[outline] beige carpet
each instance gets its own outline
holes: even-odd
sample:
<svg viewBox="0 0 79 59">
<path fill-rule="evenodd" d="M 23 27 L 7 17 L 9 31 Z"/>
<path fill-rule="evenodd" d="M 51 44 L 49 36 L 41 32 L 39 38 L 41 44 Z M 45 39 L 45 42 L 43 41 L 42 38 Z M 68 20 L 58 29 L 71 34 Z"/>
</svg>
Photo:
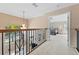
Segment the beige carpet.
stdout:
<svg viewBox="0 0 79 59">
<path fill-rule="evenodd" d="M 39 47 L 37 49 L 30 53 L 30 55 L 77 55 L 77 53 L 75 49 L 71 48 L 68 47 L 67 42 L 67 35 L 58 35 L 54 36 L 50 36 L 50 40 L 49 40 L 44 43 Z"/>
</svg>

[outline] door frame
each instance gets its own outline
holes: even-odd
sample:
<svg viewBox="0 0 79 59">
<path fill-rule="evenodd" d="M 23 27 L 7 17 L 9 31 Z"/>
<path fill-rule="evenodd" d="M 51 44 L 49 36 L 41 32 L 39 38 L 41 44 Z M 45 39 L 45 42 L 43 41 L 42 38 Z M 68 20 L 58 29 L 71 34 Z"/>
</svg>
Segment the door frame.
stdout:
<svg viewBox="0 0 79 59">
<path fill-rule="evenodd" d="M 71 17 L 70 19 L 71 12 L 69 11 L 70 12 L 61 13 L 63 14 L 67 14 L 67 28 L 68 36 L 67 37 L 68 41 L 67 39 L 68 47 L 71 47 L 70 41 L 71 43 L 70 36 L 70 21 Z M 50 24 L 50 20 L 52 16 L 49 16 L 48 19 L 48 40 L 50 40 L 50 29 L 49 28 Z M 62 14 L 57 14 L 60 15 Z M 57 16 L 56 14 L 55 16 Z M 54 15 L 53 14 L 53 16 L 54 16 Z"/>
</svg>

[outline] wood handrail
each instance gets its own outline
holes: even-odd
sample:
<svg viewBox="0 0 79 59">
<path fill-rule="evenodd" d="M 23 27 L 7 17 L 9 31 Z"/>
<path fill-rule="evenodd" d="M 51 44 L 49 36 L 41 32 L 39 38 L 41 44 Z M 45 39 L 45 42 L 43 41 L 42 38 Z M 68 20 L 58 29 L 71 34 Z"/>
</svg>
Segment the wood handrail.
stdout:
<svg viewBox="0 0 79 59">
<path fill-rule="evenodd" d="M 22 31 L 34 30 L 37 30 L 46 29 L 48 28 L 42 28 L 38 29 L 39 28 L 35 29 L 0 29 L 0 33 L 5 32 L 11 32 Z"/>
</svg>

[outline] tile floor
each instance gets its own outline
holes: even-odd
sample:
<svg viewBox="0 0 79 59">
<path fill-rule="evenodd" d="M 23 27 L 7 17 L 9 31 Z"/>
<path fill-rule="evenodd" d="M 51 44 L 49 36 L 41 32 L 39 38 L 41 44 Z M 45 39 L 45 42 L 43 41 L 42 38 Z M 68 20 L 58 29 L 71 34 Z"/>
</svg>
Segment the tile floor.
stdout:
<svg viewBox="0 0 79 59">
<path fill-rule="evenodd" d="M 50 38 L 51 39 L 47 41 L 40 46 L 35 50 L 28 55 L 77 55 L 77 53 L 75 49 L 71 48 L 70 49 L 67 45 L 67 35 L 55 35 L 57 36 L 53 35 L 53 37 L 51 34 Z"/>
</svg>

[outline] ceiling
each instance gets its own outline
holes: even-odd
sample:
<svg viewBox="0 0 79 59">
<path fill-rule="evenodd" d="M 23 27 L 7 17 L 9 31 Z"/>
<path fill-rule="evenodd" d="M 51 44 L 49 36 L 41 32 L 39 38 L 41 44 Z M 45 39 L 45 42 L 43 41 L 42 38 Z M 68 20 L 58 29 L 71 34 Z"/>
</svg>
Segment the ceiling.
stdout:
<svg viewBox="0 0 79 59">
<path fill-rule="evenodd" d="M 1 13 L 5 13 L 11 15 L 21 17 L 23 18 L 23 11 L 24 13 L 24 18 L 30 18 L 39 16 L 44 15 L 44 14 L 58 9 L 66 7 L 73 5 L 75 5 L 73 3 L 69 4 L 70 3 L 35 3 L 37 4 L 29 3 L 0 3 L 0 11 Z"/>
</svg>

